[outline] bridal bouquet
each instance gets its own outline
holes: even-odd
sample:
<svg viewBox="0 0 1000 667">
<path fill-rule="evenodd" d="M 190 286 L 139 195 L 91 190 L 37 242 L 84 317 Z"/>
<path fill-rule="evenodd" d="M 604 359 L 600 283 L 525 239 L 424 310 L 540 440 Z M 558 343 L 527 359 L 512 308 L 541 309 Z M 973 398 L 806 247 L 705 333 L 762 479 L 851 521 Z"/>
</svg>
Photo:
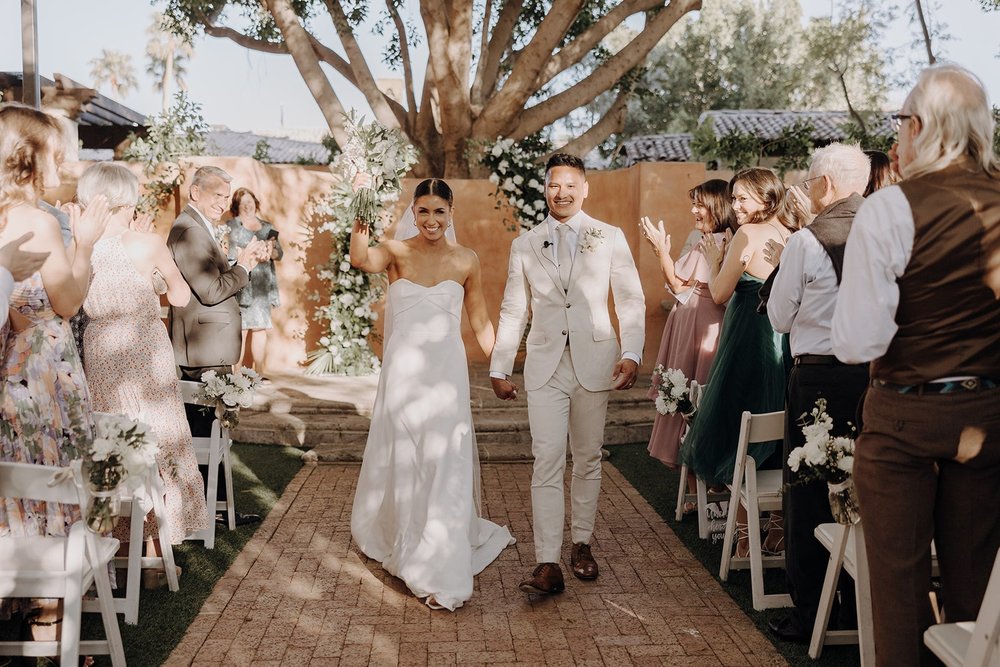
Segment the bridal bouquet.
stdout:
<svg viewBox="0 0 1000 667">
<path fill-rule="evenodd" d="M 355 183 L 359 174 L 367 174 L 371 179 L 362 179 L 366 184 L 353 191 L 348 209 L 348 219 L 352 221 L 357 219 L 370 228 L 378 221 L 383 209 L 383 201 L 394 200 L 400 189 L 400 179 L 416 161 L 416 150 L 408 143 L 401 132 L 388 128 L 377 122 L 363 124 L 352 112 L 344 118 L 349 139 L 343 153 L 347 168 L 347 183 Z"/>
<path fill-rule="evenodd" d="M 88 501 L 85 520 L 88 527 L 97 533 L 106 533 L 113 528 L 115 518 L 118 514 L 119 496 L 117 491 L 120 484 L 125 483 L 128 488 L 136 488 L 143 482 L 148 471 L 157 464 L 156 457 L 159 452 L 159 447 L 155 440 L 147 434 L 148 427 L 140 421 L 131 420 L 127 416 L 97 413 L 94 419 L 95 437 L 85 459 L 85 472 L 88 490 Z"/>
<path fill-rule="evenodd" d="M 852 479 L 855 443 L 853 438 L 841 436 L 832 437 L 833 420 L 826 411 L 827 400 L 820 398 L 809 415 L 802 414 L 802 432 L 806 441 L 805 445 L 792 449 L 787 460 L 791 472 L 798 474 L 799 481 L 822 480 L 828 484 L 831 510 L 836 521 L 842 524 L 851 524 L 859 522 L 858 502 Z"/>
<path fill-rule="evenodd" d="M 680 369 L 666 368 L 660 363 L 653 370 L 654 385 L 656 386 L 658 394 L 655 400 L 656 409 L 659 414 L 666 415 L 678 413 L 686 417 L 691 417 L 696 410 L 690 398 L 690 381 Z"/>
<path fill-rule="evenodd" d="M 239 411 L 241 407 L 251 407 L 255 390 L 260 385 L 260 375 L 251 369 L 242 367 L 238 371 L 220 375 L 215 371 L 208 371 L 201 376 L 201 380 L 205 385 L 199 397 L 215 404 L 215 413 L 223 427 L 229 429 L 235 428 L 239 422 Z"/>
</svg>

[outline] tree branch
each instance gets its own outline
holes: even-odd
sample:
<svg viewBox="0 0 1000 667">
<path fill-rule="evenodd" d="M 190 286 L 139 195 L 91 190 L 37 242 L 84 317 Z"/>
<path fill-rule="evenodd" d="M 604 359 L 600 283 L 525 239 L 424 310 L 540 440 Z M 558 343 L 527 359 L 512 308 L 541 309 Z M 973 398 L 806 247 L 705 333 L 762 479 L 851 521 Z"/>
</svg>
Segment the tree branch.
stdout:
<svg viewBox="0 0 1000 667">
<path fill-rule="evenodd" d="M 405 24 L 401 18 L 393 0 L 385 0 L 388 11 L 394 23 L 400 39 L 400 51 L 404 80 L 404 85 L 407 104 L 407 124 L 411 124 L 417 112 L 417 108 L 413 82 L 412 67 Z"/>
<path fill-rule="evenodd" d="M 700 7 L 701 0 L 673 0 L 667 7 L 658 13 L 645 29 L 631 40 L 628 45 L 589 75 L 569 88 L 517 114 L 512 112 L 507 114 L 501 109 L 495 121 L 501 132 L 515 139 L 519 139 L 534 133 L 563 117 L 573 110 L 591 101 L 600 93 L 609 89 L 643 60 L 660 39 L 683 15 Z M 486 131 L 487 127 L 480 132 L 481 136 L 493 136 L 497 131 Z M 502 130 L 513 126 L 509 133 Z M 485 111 L 481 119 L 488 118 Z"/>
<path fill-rule="evenodd" d="M 612 105 L 603 117 L 583 134 L 568 143 L 557 151 L 582 157 L 587 154 L 613 133 L 623 131 L 627 114 L 627 104 L 631 94 L 631 90 L 621 90 Z"/>
<path fill-rule="evenodd" d="M 303 79 L 319 106 L 337 143 L 341 146 L 346 146 L 349 138 L 343 127 L 344 109 L 319 63 L 319 58 L 313 47 L 308 34 L 288 0 L 263 0 L 271 13 L 286 45 Z"/>
<path fill-rule="evenodd" d="M 485 0 L 484 15 L 482 21 L 479 51 L 477 62 L 476 72 L 474 76 L 470 96 L 471 103 L 474 108 L 481 108 L 482 104 L 482 86 L 483 76 L 487 63 L 489 40 L 490 25 L 492 17 L 493 0 Z"/>
<path fill-rule="evenodd" d="M 493 93 L 495 89 L 504 55 L 512 47 L 514 31 L 523 5 L 523 0 L 509 0 L 503 2 L 500 14 L 497 23 L 489 40 L 489 47 L 485 60 L 485 66 L 481 71 L 477 71 L 477 79 L 474 83 L 474 90 L 477 85 L 479 89 L 479 103 Z"/>
<path fill-rule="evenodd" d="M 921 0 L 915 0 L 916 10 L 919 21 L 922 31 L 924 43 L 926 50 L 929 64 L 933 66 L 936 62 L 936 59 L 933 53 L 931 41 L 931 36 L 924 14 Z"/>
<path fill-rule="evenodd" d="M 844 70 L 838 70 L 832 66 L 829 68 L 836 73 L 840 82 L 849 113 L 856 121 L 865 135 L 868 135 L 868 129 L 863 117 L 853 106 L 850 97 L 849 91 L 846 82 Z"/>
</svg>

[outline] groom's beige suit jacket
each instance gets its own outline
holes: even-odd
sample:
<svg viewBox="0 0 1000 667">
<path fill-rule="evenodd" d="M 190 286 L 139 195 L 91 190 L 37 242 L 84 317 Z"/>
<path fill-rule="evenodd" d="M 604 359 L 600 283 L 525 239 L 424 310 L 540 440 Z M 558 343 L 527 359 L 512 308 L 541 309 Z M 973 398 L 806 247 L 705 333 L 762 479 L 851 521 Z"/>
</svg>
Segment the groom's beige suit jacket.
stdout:
<svg viewBox="0 0 1000 667">
<path fill-rule="evenodd" d="M 637 271 L 623 232 L 618 228 L 599 221 L 581 212 L 581 221 L 568 289 L 562 288 L 553 247 L 549 243 L 548 223 L 542 223 L 513 241 L 510 252 L 509 269 L 490 370 L 510 375 L 525 327 L 530 320 L 524 376 L 526 390 L 535 390 L 545 385 L 554 373 L 568 342 L 575 371 L 581 386 L 590 391 L 610 390 L 612 372 L 624 349 L 641 357 L 644 341 L 645 303 Z M 621 348 L 612 325 L 609 310 L 609 288 L 612 293 L 621 336 Z"/>
</svg>

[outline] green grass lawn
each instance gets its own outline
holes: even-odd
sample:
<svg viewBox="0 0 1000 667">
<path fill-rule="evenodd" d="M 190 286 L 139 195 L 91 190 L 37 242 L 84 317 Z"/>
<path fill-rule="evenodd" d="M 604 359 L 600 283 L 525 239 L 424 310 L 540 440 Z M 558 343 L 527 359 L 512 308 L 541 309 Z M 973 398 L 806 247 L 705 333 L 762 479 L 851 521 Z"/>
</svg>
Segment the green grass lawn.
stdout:
<svg viewBox="0 0 1000 667">
<path fill-rule="evenodd" d="M 166 587 L 155 590 L 143 590 L 140 599 L 139 625 L 126 625 L 119 614 L 119 620 L 127 661 L 130 667 L 159 666 L 179 642 L 215 585 L 238 555 L 260 524 L 253 524 L 230 531 L 224 527 L 217 528 L 214 550 L 205 549 L 201 542 L 188 542 L 174 547 L 173 553 L 177 564 L 183 568 L 179 592 L 171 593 Z M 288 447 L 236 444 L 232 449 L 232 464 L 236 506 L 240 512 L 260 514 L 263 518 L 272 509 L 285 487 L 301 467 L 300 450 Z M 87 638 L 103 638 L 103 628 L 99 614 L 84 614 L 83 636 Z M 0 624 L 0 639 L 15 638 L 20 625 L 13 623 Z M 107 656 L 98 656 L 97 665 L 111 665 Z"/>
<path fill-rule="evenodd" d="M 644 444 L 609 446 L 610 461 L 669 525 L 688 549 L 717 580 L 722 550 L 722 540 L 703 540 L 698 537 L 697 522 L 695 515 L 686 516 L 680 524 L 674 519 L 675 513 L 679 474 L 667 468 L 657 460 L 650 457 Z M 826 646 L 820 659 L 815 661 L 809 658 L 806 645 L 778 641 L 767 630 L 768 620 L 781 617 L 788 612 L 782 609 L 755 611 L 752 606 L 750 576 L 748 570 L 731 572 L 728 581 L 719 583 L 788 661 L 791 665 L 815 665 L 819 667 L 853 667 L 860 664 L 857 647 L 852 645 L 842 646 Z M 768 593 L 787 592 L 784 573 L 780 570 L 767 570 L 765 574 L 765 589 Z"/>
</svg>

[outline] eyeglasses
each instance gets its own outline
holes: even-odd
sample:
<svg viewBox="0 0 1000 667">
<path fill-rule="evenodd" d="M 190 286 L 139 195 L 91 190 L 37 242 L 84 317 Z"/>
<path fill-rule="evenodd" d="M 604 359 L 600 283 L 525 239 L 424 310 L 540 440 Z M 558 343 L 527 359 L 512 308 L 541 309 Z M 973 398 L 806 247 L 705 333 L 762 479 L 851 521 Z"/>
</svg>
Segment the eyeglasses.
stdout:
<svg viewBox="0 0 1000 667">
<path fill-rule="evenodd" d="M 901 128 L 903 121 L 916 117 L 915 115 L 898 113 L 890 116 L 891 127 L 893 131 L 898 133 Z"/>
<path fill-rule="evenodd" d="M 809 192 L 811 186 L 811 182 L 817 180 L 824 178 L 821 174 L 820 176 L 812 177 L 804 180 L 796 184 L 801 187 L 805 192 Z"/>
</svg>

